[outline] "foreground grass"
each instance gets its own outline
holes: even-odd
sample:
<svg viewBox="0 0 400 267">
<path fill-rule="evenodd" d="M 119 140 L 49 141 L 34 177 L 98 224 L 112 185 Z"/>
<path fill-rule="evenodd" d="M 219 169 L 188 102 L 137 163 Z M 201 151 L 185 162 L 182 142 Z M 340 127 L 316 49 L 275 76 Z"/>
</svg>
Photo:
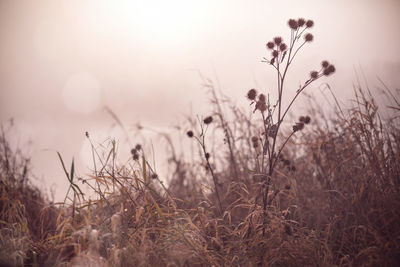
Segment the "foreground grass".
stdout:
<svg viewBox="0 0 400 267">
<path fill-rule="evenodd" d="M 3 131 L 0 154 L 1 197 L 0 202 L 1 243 L 0 262 L 4 265 L 60 266 L 65 265 L 81 266 L 91 264 L 95 266 L 212 266 L 256 266 L 397 266 L 400 261 L 400 196 L 399 192 L 400 172 L 400 135 L 398 118 L 382 120 L 372 98 L 368 99 L 362 90 L 358 89 L 355 107 L 338 113 L 330 121 L 313 114 L 313 123 L 287 146 L 272 182 L 266 222 L 259 193 L 262 184 L 254 171 L 257 167 L 257 153 L 250 141 L 257 127 L 236 110 L 236 118 L 227 127 L 242 127 L 233 147 L 236 166 L 232 165 L 228 147 L 211 156 L 210 161 L 218 178 L 222 213 L 215 195 L 207 185 L 209 172 L 204 169 L 206 162 L 201 158 L 192 163 L 176 157 L 170 162 L 177 167 L 168 188 L 164 187 L 145 159 L 139 147 L 133 151 L 133 160 L 123 166 L 116 166 L 111 159 L 115 157 L 112 147 L 93 177 L 81 178 L 77 181 L 90 184 L 98 196 L 96 200 L 86 200 L 78 190 L 71 192 L 63 205 L 48 202 L 29 181 L 29 164 L 20 153 L 11 151 Z M 219 121 L 213 120 L 214 128 L 222 127 Z M 239 179 L 233 179 L 235 172 Z"/>
</svg>

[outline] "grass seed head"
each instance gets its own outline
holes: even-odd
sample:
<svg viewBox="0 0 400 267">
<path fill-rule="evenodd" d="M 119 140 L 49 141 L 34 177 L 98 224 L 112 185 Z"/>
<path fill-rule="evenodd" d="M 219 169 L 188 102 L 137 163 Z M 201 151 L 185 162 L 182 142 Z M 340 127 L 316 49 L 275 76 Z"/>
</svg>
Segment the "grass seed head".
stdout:
<svg viewBox="0 0 400 267">
<path fill-rule="evenodd" d="M 307 28 L 310 28 L 314 26 L 314 22 L 311 20 L 307 20 L 306 25 Z"/>
</svg>

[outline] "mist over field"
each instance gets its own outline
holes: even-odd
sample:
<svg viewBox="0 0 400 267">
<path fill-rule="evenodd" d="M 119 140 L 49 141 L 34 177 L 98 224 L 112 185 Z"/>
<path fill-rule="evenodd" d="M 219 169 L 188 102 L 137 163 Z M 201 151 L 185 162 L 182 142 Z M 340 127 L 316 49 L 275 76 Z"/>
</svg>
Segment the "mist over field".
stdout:
<svg viewBox="0 0 400 267">
<path fill-rule="evenodd" d="M 395 266 L 400 263 L 400 193 L 400 50 L 400 2 L 395 0 L 279 1 L 183 1 L 179 0 L 59 1 L 0 1 L 0 248 L 0 265 L 13 266 L 376 266 Z"/>
</svg>

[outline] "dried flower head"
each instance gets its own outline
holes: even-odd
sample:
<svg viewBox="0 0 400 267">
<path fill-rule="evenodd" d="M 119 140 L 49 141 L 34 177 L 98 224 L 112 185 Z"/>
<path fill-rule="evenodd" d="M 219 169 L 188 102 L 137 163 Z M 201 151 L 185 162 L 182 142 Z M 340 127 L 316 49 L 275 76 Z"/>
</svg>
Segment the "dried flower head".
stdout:
<svg viewBox="0 0 400 267">
<path fill-rule="evenodd" d="M 194 134 L 192 130 L 188 130 L 190 131 L 187 131 L 187 135 L 190 139 L 191 138 L 195 135 Z"/>
<path fill-rule="evenodd" d="M 208 153 L 205 153 L 205 158 L 208 159 L 210 158 L 210 153 L 206 152 Z"/>
<path fill-rule="evenodd" d="M 155 173 L 154 172 L 151 176 L 152 179 L 157 179 L 158 177 L 159 176 Z"/>
<path fill-rule="evenodd" d="M 136 144 L 135 149 L 138 151 L 140 151 L 142 147 L 141 146 L 140 144 Z"/>
<path fill-rule="evenodd" d="M 250 89 L 247 94 L 247 98 L 250 100 L 255 100 L 255 99 L 257 95 L 257 91 L 254 89 Z"/>
<path fill-rule="evenodd" d="M 329 62 L 325 60 L 321 62 L 321 64 L 323 68 L 327 68 L 329 66 Z"/>
<path fill-rule="evenodd" d="M 300 122 L 305 122 L 305 116 L 300 116 L 299 119 Z"/>
<path fill-rule="evenodd" d="M 310 73 L 310 77 L 313 79 L 317 79 L 318 77 L 318 71 L 313 71 L 311 72 Z"/>
<path fill-rule="evenodd" d="M 138 160 L 139 159 L 139 155 L 136 153 L 132 155 L 133 159 L 134 160 Z"/>
<path fill-rule="evenodd" d="M 304 37 L 304 38 L 306 42 L 310 42 L 313 41 L 313 35 L 311 33 L 307 33 Z"/>
<path fill-rule="evenodd" d="M 314 23 L 312 20 L 307 20 L 306 25 L 307 28 L 309 28 L 313 27 Z"/>
<path fill-rule="evenodd" d="M 277 50 L 273 50 L 272 55 L 273 59 L 274 58 L 278 57 L 279 53 Z"/>
<path fill-rule="evenodd" d="M 275 45 L 273 42 L 268 42 L 266 45 L 268 49 L 273 49 Z"/>
<path fill-rule="evenodd" d="M 293 19 L 289 19 L 288 24 L 291 29 L 296 30 L 298 27 L 298 23 L 297 21 Z"/>
<path fill-rule="evenodd" d="M 132 155 L 137 153 L 136 149 L 134 148 L 132 149 L 130 150 L 132 151 L 130 151 Z"/>
<path fill-rule="evenodd" d="M 298 26 L 299 27 L 305 26 L 304 25 L 306 22 L 304 18 L 299 18 L 297 22 Z"/>
<path fill-rule="evenodd" d="M 260 94 L 258 98 L 259 101 L 265 103 L 266 103 L 266 96 L 264 94 Z"/>
<path fill-rule="evenodd" d="M 306 116 L 304 122 L 305 124 L 309 124 L 311 120 L 310 116 Z"/>
<path fill-rule="evenodd" d="M 333 73 L 334 73 L 336 69 L 335 68 L 333 65 L 329 65 L 328 67 L 324 69 L 323 74 L 327 76 L 328 76 Z"/>
<path fill-rule="evenodd" d="M 304 124 L 303 122 L 299 122 L 294 125 L 293 126 L 293 131 L 296 132 L 302 130 L 304 128 Z"/>
<path fill-rule="evenodd" d="M 259 101 L 257 101 L 256 106 L 256 111 L 257 109 L 261 112 L 263 112 L 267 110 L 267 106 L 265 102 Z"/>
<path fill-rule="evenodd" d="M 329 73 L 334 73 L 336 70 L 334 66 L 335 65 L 330 65 L 326 68 L 331 72 Z"/>
<path fill-rule="evenodd" d="M 280 51 L 286 51 L 287 49 L 287 45 L 284 43 L 282 43 L 282 45 L 281 43 L 279 47 Z"/>
<path fill-rule="evenodd" d="M 282 42 L 282 38 L 280 37 L 275 37 L 273 40 L 276 45 L 280 45 Z"/>
<path fill-rule="evenodd" d="M 210 124 L 212 122 L 213 118 L 211 116 L 209 116 L 207 117 L 202 121 L 206 124 Z"/>
<path fill-rule="evenodd" d="M 257 136 L 253 136 L 252 135 L 251 140 L 253 143 L 257 143 L 259 140 Z"/>
</svg>

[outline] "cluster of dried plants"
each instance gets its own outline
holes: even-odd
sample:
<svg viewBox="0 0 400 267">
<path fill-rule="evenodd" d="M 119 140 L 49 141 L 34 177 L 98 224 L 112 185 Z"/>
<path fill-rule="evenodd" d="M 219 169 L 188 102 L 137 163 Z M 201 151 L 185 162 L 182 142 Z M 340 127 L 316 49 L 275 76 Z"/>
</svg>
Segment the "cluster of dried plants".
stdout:
<svg viewBox="0 0 400 267">
<path fill-rule="evenodd" d="M 262 60 L 273 68 L 277 76 L 277 99 L 273 101 L 269 95 L 250 88 L 246 96 L 250 102 L 250 108 L 239 108 L 215 90 L 212 81 L 204 78 L 204 86 L 209 89 L 213 110 L 204 118 L 191 119 L 182 128 L 188 142 L 193 142 L 193 158 L 185 152 L 177 153 L 173 143 L 168 135 L 163 135 L 170 145 L 168 163 L 173 169 L 168 177 L 160 177 L 149 162 L 143 147 L 138 144 L 131 149 L 131 157 L 123 162 L 118 161 L 117 143 L 112 140 L 99 145 L 86 134 L 92 146 L 94 168 L 92 176 L 76 177 L 73 160 L 69 169 L 60 153 L 60 161 L 70 185 L 64 201 L 60 203 L 49 202 L 29 181 L 29 161 L 21 153 L 10 148 L 3 128 L 0 143 L 0 240 L 1 244 L 0 261 L 1 265 L 30 266 L 397 266 L 400 262 L 400 127 L 398 114 L 400 106 L 395 92 L 382 88 L 392 102 L 388 108 L 394 116 L 382 118 L 370 89 L 355 85 L 354 106 L 345 108 L 339 105 L 334 97 L 337 109 L 327 117 L 315 103 L 308 113 L 294 119 L 288 115 L 299 96 L 317 80 L 335 73 L 335 67 L 326 60 L 306 79 L 295 92 L 288 90 L 285 81 L 296 54 L 314 37 L 309 31 L 314 24 L 312 20 L 292 19 L 288 23 L 290 30 L 290 40 L 287 44 L 278 36 L 266 44 L 271 56 Z M 83 190 L 83 186 L 91 189 L 89 193 Z"/>
</svg>

